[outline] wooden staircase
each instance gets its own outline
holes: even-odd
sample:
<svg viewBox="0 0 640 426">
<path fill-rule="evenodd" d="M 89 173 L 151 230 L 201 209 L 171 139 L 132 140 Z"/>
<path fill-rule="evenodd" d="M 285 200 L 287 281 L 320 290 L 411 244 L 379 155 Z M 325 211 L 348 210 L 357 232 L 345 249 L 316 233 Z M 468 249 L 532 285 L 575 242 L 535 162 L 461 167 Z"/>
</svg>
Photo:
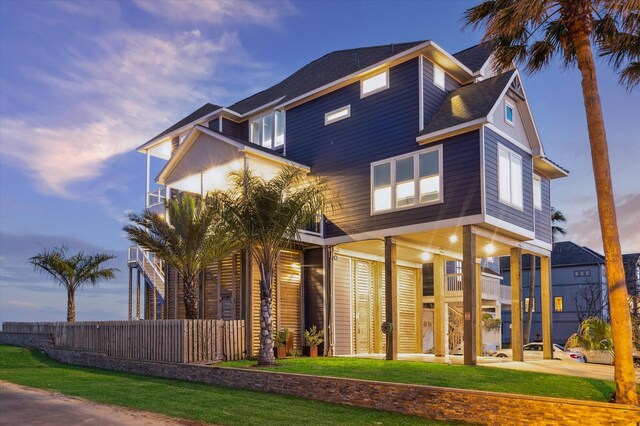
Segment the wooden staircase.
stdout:
<svg viewBox="0 0 640 426">
<path fill-rule="evenodd" d="M 156 257 L 153 253 L 139 246 L 131 246 L 128 251 L 129 255 L 128 263 L 130 267 L 137 267 L 142 274 L 147 285 L 154 289 L 159 298 L 161 303 L 164 303 L 165 295 L 165 276 L 162 261 Z"/>
</svg>

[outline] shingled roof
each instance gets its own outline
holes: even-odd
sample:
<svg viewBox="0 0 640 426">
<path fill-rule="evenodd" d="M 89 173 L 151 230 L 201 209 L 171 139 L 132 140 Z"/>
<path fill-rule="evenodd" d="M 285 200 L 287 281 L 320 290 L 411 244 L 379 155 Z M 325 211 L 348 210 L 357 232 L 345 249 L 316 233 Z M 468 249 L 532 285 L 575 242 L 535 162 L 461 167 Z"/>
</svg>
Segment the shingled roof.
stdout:
<svg viewBox="0 0 640 426">
<path fill-rule="evenodd" d="M 604 257 L 596 252 L 586 247 L 583 247 L 569 241 L 564 241 L 555 243 L 551 255 L 551 266 L 589 265 L 600 264 L 604 264 Z M 500 257 L 500 265 L 501 271 L 506 271 L 510 270 L 510 266 L 509 257 Z M 522 256 L 522 268 L 525 270 L 529 269 L 531 264 L 530 260 L 530 256 Z M 537 261 L 537 268 L 541 264 Z"/>
<path fill-rule="evenodd" d="M 491 42 L 484 42 L 468 48 L 454 54 L 453 55 L 456 59 L 462 63 L 473 72 L 479 71 L 489 58 L 493 50 L 493 46 Z"/>
<path fill-rule="evenodd" d="M 281 98 L 285 101 L 292 99 L 363 69 L 426 42 L 426 40 L 411 42 L 334 51 L 306 65 L 279 83 L 263 91 L 239 101 L 228 107 L 233 111 L 244 114 Z"/>
<path fill-rule="evenodd" d="M 205 116 L 223 107 L 210 103 L 206 103 L 195 111 L 180 120 L 176 123 L 159 134 L 155 136 L 145 143 L 145 144 L 162 137 L 168 134 Z"/>
<path fill-rule="evenodd" d="M 486 117 L 496 103 L 516 70 L 512 70 L 491 78 L 472 84 L 461 87 L 451 92 L 447 97 L 420 135 L 424 135 L 481 118 Z"/>
</svg>

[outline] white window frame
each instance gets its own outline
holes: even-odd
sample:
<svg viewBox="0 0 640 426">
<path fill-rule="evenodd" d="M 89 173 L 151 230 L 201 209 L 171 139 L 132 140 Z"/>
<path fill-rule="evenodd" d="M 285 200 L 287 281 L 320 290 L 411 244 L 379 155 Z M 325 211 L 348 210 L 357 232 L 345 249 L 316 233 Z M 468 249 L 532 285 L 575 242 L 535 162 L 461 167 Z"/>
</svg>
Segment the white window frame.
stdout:
<svg viewBox="0 0 640 426">
<path fill-rule="evenodd" d="M 536 210 L 542 210 L 542 178 L 534 173 L 533 178 L 533 205 Z"/>
<path fill-rule="evenodd" d="M 249 139 L 251 143 L 274 150 L 279 149 L 284 147 L 286 142 L 286 110 L 272 110 L 253 116 L 248 120 L 249 124 Z M 271 138 L 271 146 L 263 146 L 263 140 L 264 136 L 263 119 L 269 115 L 273 115 Z M 281 114 L 283 128 L 282 143 L 277 145 L 276 146 L 277 113 Z M 260 141 L 258 142 L 254 141 L 252 126 L 252 124 L 257 121 L 259 122 Z"/>
<path fill-rule="evenodd" d="M 446 74 L 444 70 L 436 65 L 437 64 L 433 64 L 433 84 L 437 87 L 444 91 L 446 86 Z M 442 76 L 442 84 L 440 84 L 439 79 L 436 78 L 436 75 L 440 73 Z"/>
<path fill-rule="evenodd" d="M 382 72 L 370 75 L 364 78 L 360 82 L 360 99 L 367 97 L 385 90 L 390 87 L 390 80 L 389 69 L 387 69 Z M 381 75 L 386 75 L 386 81 L 385 85 L 379 87 L 369 91 L 365 93 L 364 88 L 365 82 L 373 78 L 380 76 Z"/>
<path fill-rule="evenodd" d="M 378 161 L 370 164 L 370 209 L 371 215 L 385 214 L 391 212 L 437 204 L 444 202 L 444 193 L 443 148 L 442 144 L 436 146 Z M 420 183 L 419 158 L 421 154 L 438 151 L 438 171 L 439 180 L 438 199 L 425 202 L 420 202 Z M 397 206 L 396 193 L 396 161 L 404 159 L 409 157 L 413 157 L 414 165 L 414 200 L 413 204 L 402 206 Z M 374 210 L 374 167 L 390 162 L 391 208 L 383 210 Z"/>
<path fill-rule="evenodd" d="M 523 183 L 524 171 L 524 163 L 522 155 L 521 155 L 499 143 L 497 151 L 498 186 L 498 198 L 500 202 L 516 209 L 523 211 L 524 187 Z M 509 194 L 509 199 L 502 198 L 502 192 L 500 174 L 500 150 L 507 152 L 509 156 L 509 186 L 508 190 Z M 519 158 L 521 166 L 520 181 L 521 190 L 519 202 L 514 202 L 513 185 L 512 158 L 515 157 Z"/>
<path fill-rule="evenodd" d="M 515 106 L 511 103 L 510 102 L 505 100 L 504 119 L 507 124 L 513 127 L 515 126 L 515 112 L 516 114 Z M 509 108 L 511 109 L 512 113 L 512 120 L 508 120 L 508 114 L 507 112 Z"/>
<path fill-rule="evenodd" d="M 324 122 L 325 126 L 332 124 L 351 117 L 351 106 L 350 104 L 325 113 L 325 118 Z M 331 118 L 332 115 L 334 115 L 344 112 L 342 111 L 346 111 L 346 114 L 337 117 Z"/>
</svg>

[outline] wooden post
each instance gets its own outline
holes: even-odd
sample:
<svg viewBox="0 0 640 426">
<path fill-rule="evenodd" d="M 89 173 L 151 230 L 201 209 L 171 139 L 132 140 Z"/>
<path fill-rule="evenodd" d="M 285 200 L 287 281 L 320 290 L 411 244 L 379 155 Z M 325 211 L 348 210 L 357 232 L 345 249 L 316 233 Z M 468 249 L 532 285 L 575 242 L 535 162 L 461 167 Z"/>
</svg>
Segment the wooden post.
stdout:
<svg viewBox="0 0 640 426">
<path fill-rule="evenodd" d="M 476 263 L 476 293 L 475 291 L 476 299 L 475 297 L 476 311 L 475 319 L 476 323 L 475 325 L 476 347 L 476 356 L 483 356 L 482 325 L 482 269 L 480 263 Z"/>
<path fill-rule="evenodd" d="M 423 304 L 422 300 L 423 294 L 423 285 L 422 268 L 416 269 L 416 353 L 424 353 L 423 346 Z"/>
<path fill-rule="evenodd" d="M 138 268 L 137 273 L 137 294 L 136 299 L 137 303 L 136 314 L 136 320 L 140 320 L 140 311 L 141 307 L 140 298 L 141 293 L 140 284 L 140 272 Z"/>
<path fill-rule="evenodd" d="M 155 287 L 152 289 L 153 305 L 153 314 L 152 316 L 153 320 L 157 320 L 157 293 Z"/>
<path fill-rule="evenodd" d="M 475 236 L 470 225 L 464 225 L 463 229 L 463 312 L 464 330 L 463 334 L 464 342 L 464 365 L 476 365 L 476 272 L 476 261 Z"/>
<path fill-rule="evenodd" d="M 324 313 L 325 337 L 325 347 L 324 345 L 325 356 L 333 356 L 334 349 L 333 322 L 332 288 L 333 266 L 333 259 L 334 253 L 333 246 L 325 246 L 323 249 L 323 265 L 324 271 L 323 275 L 324 293 Z"/>
<path fill-rule="evenodd" d="M 522 283 L 521 264 L 522 252 L 520 247 L 513 247 L 510 251 L 511 309 L 511 341 L 513 361 L 523 361 L 523 335 L 522 312 Z"/>
<path fill-rule="evenodd" d="M 550 258 L 547 256 L 541 256 L 540 259 L 541 265 L 540 269 L 542 309 L 542 327 L 543 349 L 543 359 L 553 359 L 552 342 L 552 307 L 551 303 L 552 295 L 550 271 Z"/>
<path fill-rule="evenodd" d="M 435 357 L 447 356 L 446 343 L 446 318 L 448 314 L 444 301 L 445 288 L 444 263 L 443 255 L 433 255 L 434 298 L 434 335 Z"/>
<path fill-rule="evenodd" d="M 393 331 L 387 337 L 386 360 L 397 360 L 398 356 L 398 335 L 399 331 L 397 301 L 397 249 L 395 239 L 391 237 L 385 237 L 385 297 L 386 321 L 393 325 Z"/>
<path fill-rule="evenodd" d="M 131 321 L 132 319 L 132 311 L 133 303 L 132 296 L 133 298 L 132 292 L 133 270 L 130 266 L 129 269 L 129 282 L 128 280 L 129 285 L 128 302 L 129 302 L 128 307 L 128 320 Z"/>
</svg>

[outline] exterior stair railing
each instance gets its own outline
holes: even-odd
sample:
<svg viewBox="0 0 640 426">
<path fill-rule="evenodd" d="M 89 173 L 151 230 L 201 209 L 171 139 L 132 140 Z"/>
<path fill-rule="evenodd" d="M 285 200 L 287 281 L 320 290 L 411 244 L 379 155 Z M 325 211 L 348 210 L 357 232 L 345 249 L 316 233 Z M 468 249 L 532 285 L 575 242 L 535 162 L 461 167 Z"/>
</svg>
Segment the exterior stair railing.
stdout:
<svg viewBox="0 0 640 426">
<path fill-rule="evenodd" d="M 129 265 L 135 264 L 144 275 L 145 279 L 155 290 L 163 301 L 165 297 L 165 277 L 163 269 L 162 261 L 155 256 L 153 252 L 146 250 L 139 246 L 130 246 L 128 252 L 128 261 Z"/>
</svg>

